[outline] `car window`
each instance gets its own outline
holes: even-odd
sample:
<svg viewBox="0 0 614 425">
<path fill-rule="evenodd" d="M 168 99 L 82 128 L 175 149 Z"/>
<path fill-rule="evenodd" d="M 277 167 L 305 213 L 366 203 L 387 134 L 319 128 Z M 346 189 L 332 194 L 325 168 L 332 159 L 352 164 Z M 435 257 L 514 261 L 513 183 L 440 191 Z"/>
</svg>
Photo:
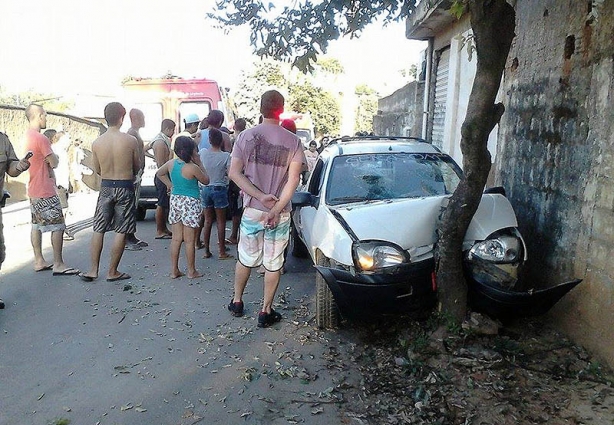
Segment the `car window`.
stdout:
<svg viewBox="0 0 614 425">
<path fill-rule="evenodd" d="M 386 153 L 382 154 L 366 154 L 339 156 L 334 159 L 331 167 L 326 196 L 326 202 L 331 205 L 372 200 L 395 199 L 437 196 L 453 193 L 460 180 L 460 170 L 452 160 L 445 154 Z"/>
<path fill-rule="evenodd" d="M 323 184 L 323 180 L 324 175 L 323 171 L 324 167 L 324 162 L 320 157 L 316 163 L 310 177 L 309 182 L 308 191 L 315 196 L 318 196 L 321 190 Z"/>
</svg>

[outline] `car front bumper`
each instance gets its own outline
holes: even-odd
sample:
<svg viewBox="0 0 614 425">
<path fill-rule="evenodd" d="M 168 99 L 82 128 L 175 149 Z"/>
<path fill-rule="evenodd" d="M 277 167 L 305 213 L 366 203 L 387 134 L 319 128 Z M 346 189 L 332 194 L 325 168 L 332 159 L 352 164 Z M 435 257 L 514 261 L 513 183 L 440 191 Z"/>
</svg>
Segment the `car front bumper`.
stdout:
<svg viewBox="0 0 614 425">
<path fill-rule="evenodd" d="M 158 200 L 157 197 L 157 192 L 155 186 L 141 186 L 139 194 L 138 202 L 138 206 L 145 208 L 155 208 Z"/>
<path fill-rule="evenodd" d="M 434 261 L 430 259 L 422 262 L 402 266 L 391 272 L 367 274 L 361 273 L 352 273 L 343 269 L 315 266 L 328 285 L 332 292 L 338 307 L 344 315 L 379 314 L 407 314 L 433 307 L 436 301 L 436 289 L 433 283 Z"/>
</svg>

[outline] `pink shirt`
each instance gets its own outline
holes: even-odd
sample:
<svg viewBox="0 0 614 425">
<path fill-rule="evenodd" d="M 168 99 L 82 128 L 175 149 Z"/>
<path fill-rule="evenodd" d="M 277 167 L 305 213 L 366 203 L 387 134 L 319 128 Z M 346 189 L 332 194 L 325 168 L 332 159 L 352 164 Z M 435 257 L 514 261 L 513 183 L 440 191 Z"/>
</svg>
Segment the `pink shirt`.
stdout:
<svg viewBox="0 0 614 425">
<path fill-rule="evenodd" d="M 32 129 L 27 129 L 25 136 L 25 146 L 27 151 L 32 151 L 33 155 L 30 159 L 30 168 L 28 169 L 30 178 L 27 190 L 27 193 L 30 198 L 48 198 L 56 195 L 56 189 L 55 180 L 50 175 L 51 166 L 44 160 L 48 155 L 53 154 L 50 141 L 41 133 Z"/>
<path fill-rule="evenodd" d="M 279 197 L 288 179 L 290 162 L 302 163 L 305 161 L 302 143 L 297 136 L 278 125 L 264 123 L 244 131 L 239 136 L 233 148 L 231 156 L 242 160 L 244 167 L 244 175 L 265 194 L 272 194 Z M 257 200 L 248 195 L 244 195 L 244 206 L 253 208 L 263 211 L 269 210 Z M 291 202 L 282 209 L 286 211 L 291 211 Z"/>
</svg>

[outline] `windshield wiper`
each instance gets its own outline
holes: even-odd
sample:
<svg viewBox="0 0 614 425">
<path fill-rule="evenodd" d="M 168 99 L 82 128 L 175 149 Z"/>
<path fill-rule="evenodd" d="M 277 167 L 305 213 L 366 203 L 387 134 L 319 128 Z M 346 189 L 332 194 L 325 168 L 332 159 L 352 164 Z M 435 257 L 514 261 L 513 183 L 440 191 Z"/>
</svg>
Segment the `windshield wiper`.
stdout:
<svg viewBox="0 0 614 425">
<path fill-rule="evenodd" d="M 328 202 L 330 204 L 347 203 L 368 201 L 366 200 L 369 200 L 364 197 L 350 196 L 346 196 L 348 197 L 342 197 L 334 198 Z"/>
</svg>

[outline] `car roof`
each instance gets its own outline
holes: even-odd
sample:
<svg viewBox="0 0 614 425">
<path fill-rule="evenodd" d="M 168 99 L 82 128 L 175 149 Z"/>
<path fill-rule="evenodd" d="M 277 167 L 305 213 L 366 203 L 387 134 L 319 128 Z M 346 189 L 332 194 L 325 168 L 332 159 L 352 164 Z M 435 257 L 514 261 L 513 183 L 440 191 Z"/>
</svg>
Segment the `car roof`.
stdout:
<svg viewBox="0 0 614 425">
<path fill-rule="evenodd" d="M 420 138 L 410 137 L 380 136 L 356 136 L 354 137 L 345 137 L 332 140 L 322 153 L 328 156 L 334 157 L 342 155 L 348 155 L 368 153 L 399 153 L 403 152 L 412 153 L 442 153 L 438 148 Z"/>
</svg>

